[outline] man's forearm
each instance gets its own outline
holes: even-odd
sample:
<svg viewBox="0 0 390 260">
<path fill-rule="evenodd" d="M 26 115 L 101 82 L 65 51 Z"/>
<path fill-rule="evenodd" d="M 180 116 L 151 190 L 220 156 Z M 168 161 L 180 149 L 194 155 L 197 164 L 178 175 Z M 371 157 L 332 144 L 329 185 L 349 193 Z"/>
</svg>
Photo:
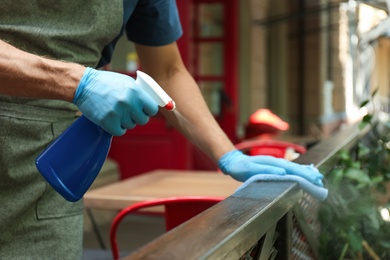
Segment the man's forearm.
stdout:
<svg viewBox="0 0 390 260">
<path fill-rule="evenodd" d="M 54 99 L 72 101 L 76 89 L 85 69 L 83 66 L 74 63 L 52 60 L 28 53 L 18 49 L 5 42 L 0 40 L 0 94 L 43 99 Z"/>
<path fill-rule="evenodd" d="M 176 43 L 173 43 L 165 46 L 153 47 L 136 44 L 136 48 L 141 64 L 142 70 L 154 78 L 173 99 L 176 104 L 177 113 L 161 110 L 170 123 L 206 154 L 216 163 L 218 163 L 219 158 L 226 153 L 235 149 L 234 146 L 220 127 L 209 110 L 206 104 L 197 84 L 184 66 Z"/>
<path fill-rule="evenodd" d="M 168 81 L 162 82 L 163 85 L 170 86 L 176 86 L 175 90 L 170 93 L 171 97 L 175 100 L 178 114 L 162 111 L 171 123 L 212 159 L 217 163 L 220 157 L 224 154 L 234 149 L 234 146 L 220 127 L 210 112 L 196 83 L 187 71 L 183 70 L 173 74 L 173 75 Z"/>
</svg>

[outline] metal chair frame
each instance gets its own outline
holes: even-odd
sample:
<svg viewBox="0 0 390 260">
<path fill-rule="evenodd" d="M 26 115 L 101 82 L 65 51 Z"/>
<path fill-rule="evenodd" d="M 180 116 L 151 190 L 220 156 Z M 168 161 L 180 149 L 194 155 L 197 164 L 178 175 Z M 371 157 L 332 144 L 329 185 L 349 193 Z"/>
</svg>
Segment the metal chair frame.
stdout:
<svg viewBox="0 0 390 260">
<path fill-rule="evenodd" d="M 164 212 L 166 232 L 181 224 L 205 210 L 225 199 L 220 197 L 189 196 L 184 197 L 171 197 L 139 202 L 131 205 L 125 208 L 118 213 L 111 224 L 110 233 L 111 250 L 113 255 L 113 259 L 119 259 L 119 251 L 116 236 L 118 229 L 118 227 L 122 220 L 129 214 L 137 212 L 143 209 L 159 206 L 164 206 Z"/>
</svg>

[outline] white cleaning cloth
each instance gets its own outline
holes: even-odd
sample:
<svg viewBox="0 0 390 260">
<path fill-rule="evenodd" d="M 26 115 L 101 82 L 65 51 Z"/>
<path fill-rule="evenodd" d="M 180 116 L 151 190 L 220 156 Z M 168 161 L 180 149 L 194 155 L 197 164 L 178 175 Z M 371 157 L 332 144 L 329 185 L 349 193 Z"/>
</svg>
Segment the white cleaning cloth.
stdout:
<svg viewBox="0 0 390 260">
<path fill-rule="evenodd" d="M 237 192 L 246 187 L 250 184 L 257 181 L 269 182 L 274 181 L 293 181 L 298 183 L 302 190 L 303 190 L 315 198 L 321 201 L 323 201 L 327 198 L 328 194 L 328 190 L 326 188 L 317 186 L 303 178 L 295 175 L 284 175 L 264 174 L 258 174 L 250 178 L 241 185 L 236 191 Z"/>
</svg>

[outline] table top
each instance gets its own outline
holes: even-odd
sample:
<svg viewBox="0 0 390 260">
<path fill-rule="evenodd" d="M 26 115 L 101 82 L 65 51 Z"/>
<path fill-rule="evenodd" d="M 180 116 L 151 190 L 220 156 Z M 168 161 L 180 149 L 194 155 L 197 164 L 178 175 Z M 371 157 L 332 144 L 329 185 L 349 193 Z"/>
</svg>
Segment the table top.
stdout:
<svg viewBox="0 0 390 260">
<path fill-rule="evenodd" d="M 233 194 L 242 183 L 235 180 L 230 177 L 216 171 L 201 171 L 179 170 L 156 170 L 139 175 L 108 185 L 88 191 L 84 196 L 84 204 L 86 208 L 107 209 L 111 209 L 120 210 L 136 202 L 150 200 L 158 198 L 178 196 L 213 196 L 225 198 Z"/>
</svg>

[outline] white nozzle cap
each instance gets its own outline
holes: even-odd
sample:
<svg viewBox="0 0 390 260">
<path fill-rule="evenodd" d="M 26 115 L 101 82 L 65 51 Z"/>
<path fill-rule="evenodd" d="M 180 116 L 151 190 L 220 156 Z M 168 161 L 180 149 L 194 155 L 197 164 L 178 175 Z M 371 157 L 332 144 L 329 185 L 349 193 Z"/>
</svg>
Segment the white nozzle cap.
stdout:
<svg viewBox="0 0 390 260">
<path fill-rule="evenodd" d="M 158 84 L 154 79 L 145 73 L 137 70 L 136 72 L 137 74 L 136 83 L 140 86 L 157 102 L 160 107 L 164 107 L 168 110 L 174 110 L 175 108 L 175 104 L 173 100 L 168 95 Z"/>
</svg>

